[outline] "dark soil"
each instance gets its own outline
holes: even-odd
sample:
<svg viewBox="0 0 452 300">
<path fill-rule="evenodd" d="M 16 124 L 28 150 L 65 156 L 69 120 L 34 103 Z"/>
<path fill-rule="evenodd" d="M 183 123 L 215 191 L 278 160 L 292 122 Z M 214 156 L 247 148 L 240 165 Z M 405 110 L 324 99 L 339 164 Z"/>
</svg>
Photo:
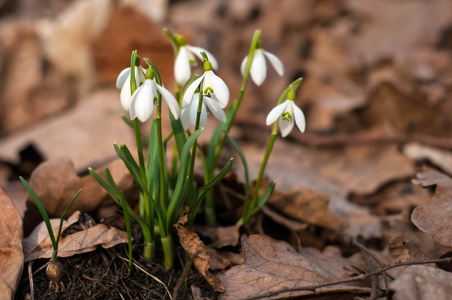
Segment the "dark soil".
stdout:
<svg viewBox="0 0 452 300">
<path fill-rule="evenodd" d="M 168 293 L 163 285 L 135 266 L 132 266 L 132 272 L 128 276 L 128 259 L 127 244 L 121 244 L 106 250 L 100 247 L 95 251 L 74 256 L 60 259 L 65 268 L 66 273 L 63 277 L 62 282 L 63 286 L 57 292 L 53 287 L 49 289 L 49 280 L 45 273 L 45 265 L 49 260 L 37 260 L 32 263 L 34 294 L 34 299 L 139 299 L 170 299 Z M 174 299 L 193 299 L 192 292 L 192 286 L 200 289 L 203 297 L 216 298 L 217 295 L 210 286 L 196 270 L 191 269 L 184 272 L 184 265 L 192 266 L 185 261 L 184 249 L 179 249 L 175 262 L 175 268 L 168 272 L 163 268 L 162 260 L 157 259 L 151 264 L 141 257 L 142 245 L 141 238 L 138 234 L 133 245 L 133 261 L 150 274 L 161 281 L 168 289 Z M 28 273 L 28 264 L 26 264 L 16 295 L 15 299 L 31 299 L 29 274 Z M 155 254 L 161 257 L 161 252 Z M 179 284 L 177 293 L 175 287 Z M 137 230 L 133 230 L 135 234 L 137 234 Z"/>
</svg>

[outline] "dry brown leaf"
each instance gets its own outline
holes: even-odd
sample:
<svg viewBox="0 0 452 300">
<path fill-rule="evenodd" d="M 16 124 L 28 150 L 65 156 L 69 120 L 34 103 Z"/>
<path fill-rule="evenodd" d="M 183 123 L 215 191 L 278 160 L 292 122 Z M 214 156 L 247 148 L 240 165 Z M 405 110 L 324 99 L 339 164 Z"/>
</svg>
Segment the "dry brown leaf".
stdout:
<svg viewBox="0 0 452 300">
<path fill-rule="evenodd" d="M 14 295 L 22 272 L 24 260 L 24 255 L 22 252 L 22 221 L 19 213 L 12 202 L 2 189 L 0 187 L 0 206 L 2 211 L 0 214 L 0 299 L 14 299 Z"/>
<path fill-rule="evenodd" d="M 193 261 L 193 263 L 196 268 L 202 275 L 209 284 L 213 287 L 215 291 L 221 292 L 225 290 L 220 280 L 213 274 L 209 271 L 210 265 L 210 257 L 208 253 L 208 250 L 197 234 L 188 230 L 184 225 L 188 219 L 188 215 L 185 215 L 180 218 L 178 222 L 175 226 L 182 246 L 187 252 L 189 256 Z"/>
<path fill-rule="evenodd" d="M 452 274 L 441 269 L 418 265 L 418 266 L 413 265 L 405 268 L 405 270 L 389 285 L 390 289 L 394 291 L 393 299 L 398 300 L 414 299 L 421 300 L 428 300 L 432 299 L 441 300 L 449 300 L 452 294 Z"/>
<path fill-rule="evenodd" d="M 44 121 L 37 125 L 24 130 L 0 140 L 0 160 L 12 163 L 16 165 L 20 163 L 20 151 L 32 143 L 45 159 L 54 159 L 62 157 L 68 157 L 72 159 L 76 169 L 85 171 L 89 167 L 99 163 L 108 161 L 117 156 L 112 144 L 115 140 L 118 144 L 125 143 L 132 153 L 136 152 L 134 137 L 130 129 L 120 117 L 123 112 L 119 99 L 119 92 L 115 89 L 104 89 L 90 94 L 84 98 L 82 102 L 71 110 L 54 118 Z"/>
<path fill-rule="evenodd" d="M 240 226 L 235 225 L 231 226 L 221 227 L 210 227 L 202 225 L 195 225 L 194 231 L 198 232 L 202 236 L 210 238 L 215 244 L 215 248 L 219 248 L 227 246 L 236 246 L 239 240 L 240 234 L 239 230 Z"/>
<path fill-rule="evenodd" d="M 274 240 L 267 236 L 261 235 L 253 235 L 241 238 L 245 260 L 244 264 L 232 268 L 220 276 L 226 290 L 224 294 L 220 295 L 220 299 L 241 299 L 253 296 L 263 295 L 281 289 L 299 287 L 326 282 L 348 277 L 347 273 L 342 270 L 345 264 L 338 250 L 323 254 L 313 249 L 307 249 L 301 253 L 297 253 L 294 249 L 284 242 Z M 316 289 L 318 295 L 332 292 L 346 292 L 353 293 L 365 290 L 353 286 L 338 285 Z M 313 294 L 313 291 L 299 291 L 297 292 L 285 292 L 265 299 L 284 299 L 304 295 Z"/>
<path fill-rule="evenodd" d="M 104 248 L 109 248 L 121 243 L 127 243 L 127 233 L 116 228 L 107 226 L 103 224 L 98 224 L 94 226 L 81 231 L 77 231 L 71 234 L 60 238 L 58 252 L 58 257 L 67 257 L 95 250 L 99 244 Z M 51 258 L 53 250 L 52 244 L 46 227 L 44 221 L 35 228 L 30 236 L 24 239 L 23 247 L 24 251 L 25 262 L 41 258 Z M 67 219 L 69 220 L 63 222 L 62 231 L 78 221 L 81 213 L 77 211 Z M 51 219 L 52 228 L 55 236 L 57 236 L 60 219 Z"/>
<path fill-rule="evenodd" d="M 90 174 L 80 177 L 78 176 L 71 160 L 63 158 L 44 162 L 37 167 L 33 172 L 30 178 L 29 182 L 40 199 L 49 214 L 54 215 L 61 215 L 68 205 L 79 188 L 83 189 L 71 208 L 70 212 L 78 210 L 85 212 L 91 212 L 103 205 L 115 205 L 106 192 Z M 133 186 L 133 179 L 121 160 L 118 159 L 107 165 L 120 190 L 128 191 Z M 100 168 L 96 171 L 103 177 L 103 168 Z"/>
<path fill-rule="evenodd" d="M 428 159 L 432 163 L 448 173 L 448 174 L 452 174 L 452 155 L 450 151 L 442 150 L 432 147 L 416 143 L 410 143 L 403 146 L 403 151 L 405 155 L 414 160 L 421 160 Z"/>
<path fill-rule="evenodd" d="M 452 236 L 450 232 L 452 224 L 452 179 L 448 176 L 433 169 L 425 169 L 421 172 L 417 173 L 417 179 L 413 179 L 413 183 L 424 187 L 428 187 L 436 185 L 435 193 L 428 204 L 422 205 L 415 208 L 411 216 L 412 222 L 421 230 L 430 234 L 440 244 L 447 247 L 452 247 Z"/>
<path fill-rule="evenodd" d="M 315 192 L 309 189 L 299 189 L 292 192 L 286 192 L 286 193 L 275 191 L 269 199 L 267 204 L 286 215 L 294 219 L 336 230 L 342 230 L 348 227 L 347 222 L 341 218 L 333 214 L 328 208 L 329 200 L 327 196 Z"/>
</svg>

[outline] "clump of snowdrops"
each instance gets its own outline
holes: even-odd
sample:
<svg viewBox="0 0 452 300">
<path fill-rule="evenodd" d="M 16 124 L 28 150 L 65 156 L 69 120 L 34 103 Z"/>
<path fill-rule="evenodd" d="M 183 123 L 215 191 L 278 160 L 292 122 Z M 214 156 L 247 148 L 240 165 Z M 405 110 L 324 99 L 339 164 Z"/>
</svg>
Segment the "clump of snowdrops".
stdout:
<svg viewBox="0 0 452 300">
<path fill-rule="evenodd" d="M 174 259 L 173 241 L 174 227 L 182 207 L 188 207 L 188 227 L 192 228 L 197 212 L 206 198 L 204 209 L 208 225 L 216 226 L 215 207 L 213 189 L 229 171 L 233 162 L 232 158 L 223 166 L 218 165 L 225 144 L 228 140 L 237 151 L 245 169 L 245 195 L 244 212 L 237 224 L 245 224 L 265 203 L 275 187 L 275 182 L 271 182 L 260 196 L 259 189 L 279 128 L 283 137 L 288 135 L 295 124 L 303 132 L 305 128 L 305 119 L 303 113 L 294 103 L 295 93 L 301 82 L 301 78 L 291 83 L 282 93 L 275 108 L 269 113 L 266 122 L 274 125 L 256 183 L 251 188 L 245 156 L 239 146 L 228 134 L 234 122 L 235 117 L 243 99 L 249 75 L 258 86 L 266 79 L 267 60 L 271 63 L 279 75 L 283 75 L 284 67 L 280 60 L 274 55 L 264 50 L 259 39 L 260 31 L 255 31 L 248 54 L 243 60 L 241 67 L 243 79 L 239 94 L 226 111 L 230 98 L 229 90 L 226 83 L 214 73 L 219 69 L 219 65 L 213 54 L 202 48 L 188 45 L 183 37 L 164 29 L 171 41 L 175 52 L 174 76 L 176 80 L 174 95 L 164 87 L 158 68 L 154 62 L 147 58 L 141 59 L 136 50 L 132 52 L 130 66 L 120 73 L 117 80 L 117 88 L 121 89 L 120 102 L 130 118 L 129 123 L 134 130 L 136 141 L 138 162 L 133 156 L 126 145 L 113 144 L 117 154 L 123 161 L 140 189 L 140 209 L 138 213 L 131 208 L 114 181 L 108 168 L 104 169 L 104 178 L 90 168 L 91 174 L 123 209 L 129 235 L 129 272 L 131 259 L 131 245 L 129 216 L 139 223 L 144 235 L 144 247 L 143 256 L 151 262 L 154 257 L 156 240 L 158 236 L 164 252 L 164 262 L 166 270 L 172 268 Z M 198 147 L 197 140 L 206 125 L 209 111 L 219 122 L 206 151 Z M 195 159 L 200 159 L 203 167 L 203 186 L 198 186 L 194 180 Z M 162 117 L 170 118 L 172 129 L 163 139 Z M 138 123 L 147 121 L 153 117 L 148 135 L 144 138 Z M 197 64 L 197 58 L 202 62 L 202 75 L 192 75 L 192 67 Z M 171 167 L 167 165 L 166 155 L 167 151 L 172 151 Z M 168 113 L 162 113 L 164 101 L 168 107 Z M 144 141 L 149 147 L 145 155 L 143 145 Z M 170 140 L 174 140 L 174 147 L 168 148 Z M 148 67 L 142 67 L 143 60 Z"/>
</svg>

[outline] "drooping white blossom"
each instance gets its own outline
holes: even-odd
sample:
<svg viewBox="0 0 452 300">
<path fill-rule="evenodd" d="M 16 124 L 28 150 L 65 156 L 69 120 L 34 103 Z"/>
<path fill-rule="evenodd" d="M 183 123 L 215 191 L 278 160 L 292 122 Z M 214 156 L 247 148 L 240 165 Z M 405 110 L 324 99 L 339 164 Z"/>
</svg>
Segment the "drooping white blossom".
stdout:
<svg viewBox="0 0 452 300">
<path fill-rule="evenodd" d="M 266 125 L 274 124 L 273 123 L 278 120 L 281 133 L 282 137 L 286 137 L 293 129 L 295 123 L 301 132 L 305 132 L 306 123 L 304 115 L 300 108 L 293 102 L 294 96 L 293 92 L 293 98 L 289 91 L 288 98 L 284 102 L 278 105 L 270 111 L 266 119 Z"/>
<path fill-rule="evenodd" d="M 250 70 L 250 74 L 252 79 L 255 83 L 255 84 L 259 86 L 263 83 L 266 78 L 267 74 L 267 68 L 266 57 L 270 61 L 277 73 L 281 76 L 284 74 L 284 67 L 280 59 L 273 54 L 262 49 L 263 48 L 259 48 L 255 50 Z M 246 64 L 249 57 L 245 57 L 241 64 L 241 72 L 243 77 L 245 71 Z"/>
<path fill-rule="evenodd" d="M 207 120 L 207 109 L 221 122 L 226 122 L 226 117 L 224 111 L 216 101 L 207 96 L 203 96 L 203 100 L 201 110 L 199 125 L 201 127 L 205 127 Z M 181 121 L 185 131 L 188 129 L 190 124 L 193 126 L 196 126 L 197 112 L 199 104 L 200 93 L 195 93 L 192 98 L 190 104 L 182 110 L 181 115 Z"/>
<path fill-rule="evenodd" d="M 116 87 L 121 90 L 120 96 L 121 104 L 125 111 L 129 111 L 130 103 L 132 96 L 130 88 L 131 72 L 131 68 L 129 67 L 121 71 L 117 78 Z M 135 68 L 135 79 L 137 87 L 139 87 L 141 83 L 145 82 L 144 69 L 140 65 Z"/>
<path fill-rule="evenodd" d="M 195 63 L 195 56 L 199 58 L 202 62 L 203 59 L 201 53 L 205 52 L 208 58 L 211 63 L 214 70 L 217 70 L 218 66 L 217 60 L 215 58 L 210 52 L 203 48 L 199 47 L 192 46 L 185 44 L 185 40 L 180 39 L 181 46 L 179 48 L 178 53 L 175 60 L 174 69 L 174 75 L 177 82 L 182 86 L 190 79 L 191 75 L 191 65 Z"/>
</svg>

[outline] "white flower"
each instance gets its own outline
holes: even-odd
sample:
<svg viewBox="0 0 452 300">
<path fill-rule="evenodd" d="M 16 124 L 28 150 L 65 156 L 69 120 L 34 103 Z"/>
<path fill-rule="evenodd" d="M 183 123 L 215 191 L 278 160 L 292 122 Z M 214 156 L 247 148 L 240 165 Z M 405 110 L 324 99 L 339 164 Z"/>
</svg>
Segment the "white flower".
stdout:
<svg viewBox="0 0 452 300">
<path fill-rule="evenodd" d="M 201 52 L 205 52 L 208 58 L 212 65 L 213 69 L 217 70 L 218 64 L 215 58 L 211 53 L 206 50 L 202 48 L 188 45 L 182 45 L 179 49 L 175 62 L 174 67 L 174 75 L 177 82 L 182 86 L 184 86 L 186 82 L 190 79 L 191 75 L 191 62 L 195 61 L 194 54 L 201 60 L 203 60 Z"/>
<path fill-rule="evenodd" d="M 206 106 L 208 107 L 210 112 L 221 122 L 226 122 L 226 117 L 224 112 L 216 101 L 207 96 L 203 96 L 203 99 L 199 124 L 200 127 L 205 127 L 207 120 L 207 111 Z M 192 98 L 191 102 L 187 107 L 182 110 L 181 116 L 181 120 L 184 130 L 187 130 L 190 124 L 196 126 L 197 113 L 199 102 L 199 93 L 195 93 Z"/>
<path fill-rule="evenodd" d="M 273 54 L 269 52 L 265 51 L 261 48 L 255 50 L 250 70 L 251 77 L 255 83 L 255 84 L 259 86 L 263 83 L 266 78 L 267 74 L 267 67 L 265 57 L 268 59 L 275 69 L 277 73 L 281 76 L 284 74 L 284 67 L 280 59 Z M 248 56 L 242 60 L 241 69 L 242 76 L 244 75 Z"/>
<path fill-rule="evenodd" d="M 217 103 L 221 108 L 225 108 L 227 106 L 229 99 L 229 90 L 227 86 L 221 78 L 215 75 L 211 69 L 205 68 L 206 70 L 203 75 L 198 78 L 187 88 L 183 97 L 182 104 L 183 108 L 187 107 L 190 103 L 196 90 L 203 80 L 202 86 L 200 88 L 200 89 L 204 95 L 209 97 Z"/>
<path fill-rule="evenodd" d="M 273 108 L 268 115 L 266 120 L 266 124 L 269 125 L 273 123 L 279 119 L 279 125 L 281 132 L 282 137 L 286 136 L 290 133 L 294 126 L 294 121 L 301 132 L 305 132 L 306 123 L 304 115 L 300 108 L 296 106 L 293 100 L 288 99 L 274 108 Z"/>
<path fill-rule="evenodd" d="M 151 116 L 158 97 L 157 91 L 161 94 L 163 99 L 165 100 L 168 105 L 171 112 L 174 115 L 175 119 L 178 119 L 180 115 L 179 107 L 177 102 L 173 95 L 167 90 L 163 87 L 157 84 L 154 80 L 150 79 L 146 79 L 143 84 L 136 90 L 132 97 L 130 104 L 130 117 L 133 121 L 136 117 L 142 122 L 146 122 Z"/>
<path fill-rule="evenodd" d="M 131 68 L 129 67 L 121 71 L 121 72 L 118 76 L 116 83 L 116 87 L 121 90 L 120 97 L 121 103 L 125 111 L 129 111 L 130 103 L 132 97 L 130 88 L 131 72 Z M 138 88 L 141 83 L 145 81 L 144 68 L 136 66 L 135 69 L 135 80 Z"/>
</svg>

